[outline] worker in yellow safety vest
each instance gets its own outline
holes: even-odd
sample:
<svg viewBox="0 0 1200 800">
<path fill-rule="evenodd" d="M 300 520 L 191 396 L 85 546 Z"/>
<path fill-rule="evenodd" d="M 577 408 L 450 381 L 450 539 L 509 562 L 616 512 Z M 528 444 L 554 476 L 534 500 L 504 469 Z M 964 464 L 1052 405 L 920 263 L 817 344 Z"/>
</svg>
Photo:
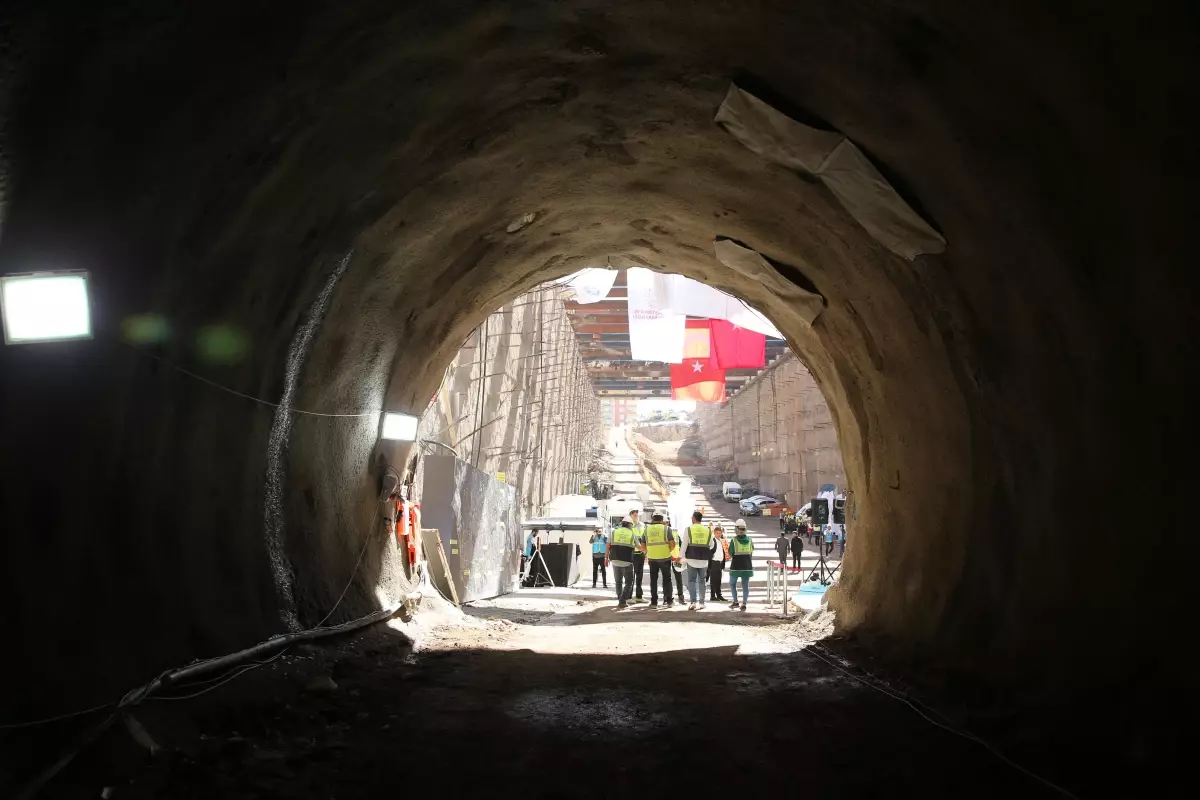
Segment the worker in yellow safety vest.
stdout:
<svg viewBox="0 0 1200 800">
<path fill-rule="evenodd" d="M 672 596 L 670 582 L 672 553 L 674 538 L 665 525 L 662 514 L 653 514 L 650 525 L 646 527 L 643 547 L 650 565 L 650 585 L 651 599 L 649 608 L 658 608 L 658 577 L 661 572 L 664 594 L 664 605 L 669 608 L 672 604 Z"/>
<path fill-rule="evenodd" d="M 613 569 L 618 600 L 617 610 L 625 609 L 633 590 L 633 568 L 632 563 L 637 537 L 632 528 L 631 520 L 626 516 L 614 531 L 608 544 L 607 558 Z"/>
<path fill-rule="evenodd" d="M 709 563 L 716 541 L 710 528 L 702 523 L 703 518 L 700 511 L 695 511 L 692 516 L 692 523 L 681 537 L 681 544 L 687 577 L 687 585 L 690 604 L 688 610 L 694 611 L 705 606 L 705 598 L 704 585 Z"/>
<path fill-rule="evenodd" d="M 679 536 L 676 534 L 676 539 L 672 549 L 671 557 L 672 561 L 672 570 L 677 600 L 681 605 L 685 602 L 683 592 L 683 582 L 682 578 L 684 566 L 681 555 Z M 673 528 L 672 533 L 678 533 Z"/>
<path fill-rule="evenodd" d="M 634 589 L 634 596 L 629 600 L 629 604 L 638 604 L 647 602 L 643 599 L 643 588 L 646 554 L 643 540 L 646 526 L 640 519 L 640 510 L 635 508 L 629 511 L 630 526 L 635 535 L 635 549 L 632 562 Z"/>
</svg>

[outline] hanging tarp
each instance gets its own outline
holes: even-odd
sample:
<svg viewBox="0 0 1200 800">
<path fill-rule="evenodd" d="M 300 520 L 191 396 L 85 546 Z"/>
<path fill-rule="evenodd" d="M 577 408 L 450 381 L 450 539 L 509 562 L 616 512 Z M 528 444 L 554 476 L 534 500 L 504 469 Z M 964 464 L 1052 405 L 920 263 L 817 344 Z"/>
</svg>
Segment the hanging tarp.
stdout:
<svg viewBox="0 0 1200 800">
<path fill-rule="evenodd" d="M 632 267 L 627 270 L 628 316 L 631 358 L 637 360 L 679 363 L 683 358 L 686 315 L 674 313 L 669 307 L 668 299 L 669 293 L 668 277 L 644 268 Z"/>
<path fill-rule="evenodd" d="M 582 304 L 589 304 L 597 302 L 607 297 L 611 290 L 617 277 L 618 271 L 600 268 L 586 268 L 567 278 L 566 284 L 574 293 L 576 302 Z"/>
<path fill-rule="evenodd" d="M 692 491 L 692 482 L 690 478 L 683 478 L 671 491 L 668 497 L 666 498 L 671 527 L 677 531 L 684 531 L 690 523 L 692 514 L 695 510 L 695 501 Z"/>
<path fill-rule="evenodd" d="M 784 337 L 765 316 L 742 301 L 708 285 L 681 275 L 669 275 L 669 307 L 675 313 L 697 317 L 727 320 L 740 327 L 777 338 Z"/>
<path fill-rule="evenodd" d="M 759 253 L 728 239 L 719 239 L 714 242 L 714 252 L 719 261 L 749 280 L 766 284 L 776 291 L 786 300 L 793 311 L 801 316 L 810 325 L 824 308 L 824 299 L 821 295 L 810 292 L 791 282 L 781 280 L 775 268 Z M 754 330 L 750 325 L 741 325 Z"/>
<path fill-rule="evenodd" d="M 714 120 L 748 149 L 777 164 L 818 177 L 830 190 L 852 216 L 870 235 L 896 254 L 909 259 L 923 253 L 941 253 L 946 247 L 945 239 L 910 207 L 856 146 L 840 132 L 819 130 L 797 122 L 751 94 L 732 84 Z"/>
</svg>

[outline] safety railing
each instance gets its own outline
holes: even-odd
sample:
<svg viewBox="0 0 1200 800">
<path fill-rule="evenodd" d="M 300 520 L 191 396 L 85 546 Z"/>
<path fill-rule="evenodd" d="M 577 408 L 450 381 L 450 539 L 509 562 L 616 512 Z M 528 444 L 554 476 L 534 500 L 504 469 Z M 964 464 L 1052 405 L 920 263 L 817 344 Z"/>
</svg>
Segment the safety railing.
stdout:
<svg viewBox="0 0 1200 800">
<path fill-rule="evenodd" d="M 781 588 L 781 595 L 782 613 L 785 617 L 789 615 L 788 606 L 789 597 L 787 588 L 789 574 L 803 575 L 807 568 L 802 567 L 791 567 L 776 561 L 768 561 L 767 608 L 775 607 L 775 594 L 777 586 Z M 800 582 L 804 582 L 801 577 Z"/>
</svg>

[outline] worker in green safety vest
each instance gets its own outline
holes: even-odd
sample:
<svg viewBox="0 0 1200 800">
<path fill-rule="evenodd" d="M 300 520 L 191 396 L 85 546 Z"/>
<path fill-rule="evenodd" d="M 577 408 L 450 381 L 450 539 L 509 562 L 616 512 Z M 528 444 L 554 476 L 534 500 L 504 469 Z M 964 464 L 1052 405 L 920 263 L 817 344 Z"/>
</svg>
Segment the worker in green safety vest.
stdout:
<svg viewBox="0 0 1200 800">
<path fill-rule="evenodd" d="M 633 568 L 632 564 L 637 538 L 629 518 L 624 518 L 612 534 L 607 551 L 608 560 L 613 569 L 618 602 L 616 609 L 625 609 L 633 589 Z"/>
<path fill-rule="evenodd" d="M 739 607 L 737 599 L 737 583 L 740 578 L 742 582 L 742 600 L 739 609 L 744 612 L 747 606 L 749 586 L 749 580 L 754 574 L 752 559 L 754 548 L 753 542 L 747 534 L 745 521 L 739 518 L 735 524 L 736 535 L 729 541 L 729 550 L 731 558 L 729 573 L 732 599 L 730 607 L 735 609 Z"/>
<path fill-rule="evenodd" d="M 661 573 L 664 593 L 664 606 L 668 608 L 672 606 L 671 571 L 672 552 L 674 544 L 674 536 L 668 531 L 662 514 L 653 514 L 650 525 L 645 528 L 644 547 L 647 560 L 650 564 L 650 587 L 651 595 L 650 608 L 658 608 L 658 578 Z"/>
<path fill-rule="evenodd" d="M 717 543 L 709 527 L 702 524 L 703 517 L 701 511 L 694 511 L 692 517 L 692 523 L 683 533 L 681 537 L 682 556 L 684 560 L 689 599 L 689 611 L 705 608 L 705 597 L 704 584 L 711 555 Z"/>
</svg>

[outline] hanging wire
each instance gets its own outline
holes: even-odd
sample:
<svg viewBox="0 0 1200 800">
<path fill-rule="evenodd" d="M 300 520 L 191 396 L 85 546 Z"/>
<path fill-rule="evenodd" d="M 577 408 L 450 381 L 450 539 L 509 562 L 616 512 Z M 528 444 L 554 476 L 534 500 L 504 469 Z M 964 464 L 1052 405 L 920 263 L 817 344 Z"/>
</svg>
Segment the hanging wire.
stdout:
<svg viewBox="0 0 1200 800">
<path fill-rule="evenodd" d="M 280 409 L 281 405 L 231 388 L 189 370 L 167 359 L 124 342 L 120 343 L 140 355 L 150 358 L 194 379 L 233 395 L 271 408 Z M 309 416 L 331 418 L 361 418 L 381 414 L 383 409 L 353 413 L 331 413 L 317 412 L 287 407 L 283 409 L 290 413 Z"/>
</svg>

